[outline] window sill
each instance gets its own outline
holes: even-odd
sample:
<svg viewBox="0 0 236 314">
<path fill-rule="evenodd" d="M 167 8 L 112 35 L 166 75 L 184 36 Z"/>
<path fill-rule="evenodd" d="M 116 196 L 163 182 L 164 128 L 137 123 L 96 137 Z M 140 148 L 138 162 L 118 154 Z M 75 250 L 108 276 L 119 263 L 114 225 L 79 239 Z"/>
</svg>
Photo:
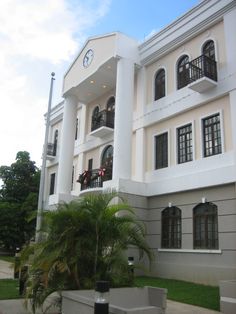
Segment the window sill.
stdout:
<svg viewBox="0 0 236 314">
<path fill-rule="evenodd" d="M 218 249 L 220 250 L 216 250 L 200 249 L 158 249 L 158 252 L 181 253 L 190 253 L 207 254 L 222 254 L 222 250 Z"/>
</svg>

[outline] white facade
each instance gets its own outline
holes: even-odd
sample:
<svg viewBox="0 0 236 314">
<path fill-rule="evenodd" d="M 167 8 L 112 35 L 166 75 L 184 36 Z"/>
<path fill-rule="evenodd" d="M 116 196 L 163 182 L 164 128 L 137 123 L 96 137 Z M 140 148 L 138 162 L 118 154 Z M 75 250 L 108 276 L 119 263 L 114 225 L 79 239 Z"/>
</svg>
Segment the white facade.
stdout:
<svg viewBox="0 0 236 314">
<path fill-rule="evenodd" d="M 45 190 L 45 201 L 47 208 L 53 207 L 61 201 L 69 201 L 87 192 L 115 188 L 126 196 L 141 218 L 147 225 L 147 239 L 157 258 L 153 266 L 153 275 L 162 276 L 215 284 L 221 279 L 236 279 L 236 123 L 236 56 L 236 2 L 232 0 L 206 0 L 201 2 L 193 9 L 140 45 L 134 40 L 120 33 L 114 33 L 89 39 L 64 76 L 63 90 L 64 102 L 53 108 L 51 114 L 51 128 L 48 142 L 54 144 L 54 152 L 48 156 Z M 212 208 L 212 213 L 201 216 L 197 210 L 208 208 Z M 85 180 L 80 176 L 81 185 L 77 180 L 81 174 L 88 175 Z M 183 66 L 179 63 L 186 57 L 187 62 Z M 176 217 L 171 217 L 171 209 Z M 213 46 L 214 56 L 211 56 Z M 207 43 L 211 50 L 207 50 Z"/>
</svg>

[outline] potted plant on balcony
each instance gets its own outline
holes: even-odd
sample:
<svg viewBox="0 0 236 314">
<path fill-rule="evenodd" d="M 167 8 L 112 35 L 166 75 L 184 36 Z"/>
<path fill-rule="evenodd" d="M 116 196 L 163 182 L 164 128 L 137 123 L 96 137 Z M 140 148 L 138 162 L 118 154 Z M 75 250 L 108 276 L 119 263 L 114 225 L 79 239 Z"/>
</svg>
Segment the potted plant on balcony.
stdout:
<svg viewBox="0 0 236 314">
<path fill-rule="evenodd" d="M 91 174 L 90 170 L 86 170 L 81 174 L 80 174 L 78 179 L 77 182 L 78 182 L 82 185 L 88 185 L 91 179 Z"/>
</svg>

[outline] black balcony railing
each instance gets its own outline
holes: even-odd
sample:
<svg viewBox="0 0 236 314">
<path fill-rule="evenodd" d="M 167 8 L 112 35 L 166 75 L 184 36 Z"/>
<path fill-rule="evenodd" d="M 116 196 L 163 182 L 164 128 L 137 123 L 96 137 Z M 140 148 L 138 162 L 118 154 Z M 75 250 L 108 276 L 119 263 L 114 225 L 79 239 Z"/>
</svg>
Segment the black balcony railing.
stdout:
<svg viewBox="0 0 236 314">
<path fill-rule="evenodd" d="M 209 78 L 215 81 L 217 81 L 217 65 L 216 61 L 204 55 L 202 55 L 197 58 L 185 64 L 182 70 L 178 75 L 178 88 L 181 88 L 202 78 L 205 77 Z"/>
<path fill-rule="evenodd" d="M 92 117 L 92 124 L 91 131 L 93 131 L 101 127 L 105 126 L 113 129 L 114 127 L 114 111 L 110 111 L 104 110 L 99 112 L 97 112 L 99 113 Z"/>
<path fill-rule="evenodd" d="M 112 168 L 106 168 L 105 171 L 102 167 L 101 169 L 94 169 L 86 171 L 82 174 L 80 175 L 78 180 L 76 181 L 80 183 L 81 183 L 81 190 L 84 190 L 94 188 L 102 187 L 104 181 L 111 180 L 112 178 Z"/>
<path fill-rule="evenodd" d="M 56 155 L 55 148 L 55 147 L 54 143 L 48 143 L 47 146 L 47 156 L 51 156 L 52 157 Z"/>
</svg>

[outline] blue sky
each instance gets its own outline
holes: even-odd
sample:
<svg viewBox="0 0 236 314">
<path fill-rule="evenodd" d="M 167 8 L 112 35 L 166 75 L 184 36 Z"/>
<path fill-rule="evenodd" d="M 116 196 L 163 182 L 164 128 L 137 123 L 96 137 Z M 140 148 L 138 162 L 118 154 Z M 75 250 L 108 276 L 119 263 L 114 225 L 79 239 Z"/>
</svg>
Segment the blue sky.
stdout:
<svg viewBox="0 0 236 314">
<path fill-rule="evenodd" d="M 56 78 L 53 99 L 53 106 L 61 100 L 61 89 L 63 75 L 88 37 L 94 36 L 115 31 L 120 31 L 142 42 L 146 37 L 160 30 L 200 2 L 199 0 L 145 0 L 63 0 L 5 0 L 0 2 L 0 66 L 1 70 L 0 83 L 1 98 L 0 109 L 1 118 L 0 129 L 0 142 L 1 148 L 0 165 L 10 165 L 15 159 L 16 153 L 21 150 L 29 151 L 32 160 L 40 167 L 45 128 L 43 115 L 47 109 L 48 97 L 51 71 L 56 73 Z"/>
<path fill-rule="evenodd" d="M 88 30 L 88 36 L 99 33 L 100 34 L 115 31 L 120 31 L 141 41 L 153 31 L 157 31 L 166 26 L 200 2 L 199 0 L 164 0 L 166 1 L 158 0 L 115 0 L 110 3 L 109 11 L 95 26 Z"/>
</svg>

